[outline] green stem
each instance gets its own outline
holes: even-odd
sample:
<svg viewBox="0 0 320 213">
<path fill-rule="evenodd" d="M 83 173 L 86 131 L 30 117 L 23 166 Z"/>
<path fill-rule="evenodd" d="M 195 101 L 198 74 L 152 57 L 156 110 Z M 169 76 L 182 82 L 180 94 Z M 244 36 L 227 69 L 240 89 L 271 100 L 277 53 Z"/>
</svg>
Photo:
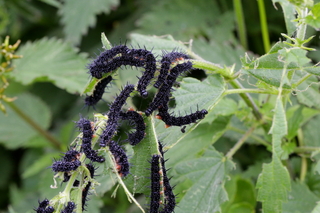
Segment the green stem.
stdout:
<svg viewBox="0 0 320 213">
<path fill-rule="evenodd" d="M 261 144 L 267 147 L 271 147 L 271 143 L 267 142 L 269 141 L 264 140 L 258 136 L 257 136 L 253 134 L 252 133 L 249 137 Z M 245 134 L 245 131 L 243 130 L 230 125 L 228 126 L 228 130 L 230 130 L 241 134 Z"/>
<path fill-rule="evenodd" d="M 244 18 L 242 4 L 241 0 L 233 0 L 234 9 L 236 17 L 237 27 L 238 34 L 240 41 L 241 45 L 246 49 L 248 49 L 247 40 L 246 30 Z"/>
<path fill-rule="evenodd" d="M 303 20 L 307 15 L 308 14 L 308 10 L 307 8 L 303 10 L 297 10 L 297 11 L 299 15 L 299 17 L 301 21 L 299 21 L 299 26 L 298 26 L 296 38 L 301 40 L 302 42 L 305 38 L 305 37 L 307 25 Z"/>
<path fill-rule="evenodd" d="M 265 94 L 277 94 L 277 92 L 272 92 L 268 90 L 254 89 L 228 89 L 230 90 L 226 90 L 224 93 L 225 95 L 232 94 L 248 93 L 252 93 Z"/>
<path fill-rule="evenodd" d="M 302 147 L 298 147 L 294 148 L 294 152 L 300 154 L 309 153 L 317 151 L 320 151 L 320 148 L 318 147 L 314 147 L 300 146 Z"/>
<path fill-rule="evenodd" d="M 267 23 L 266 13 L 265 11 L 264 0 L 258 0 L 258 6 L 259 10 L 260 20 L 262 35 L 263 43 L 265 52 L 267 53 L 270 49 L 270 42 L 268 30 Z"/>
<path fill-rule="evenodd" d="M 41 135 L 47 139 L 51 144 L 59 150 L 63 150 L 62 149 L 60 142 L 56 139 L 48 132 L 46 131 L 41 127 L 33 120 L 18 107 L 12 102 L 7 102 L 7 103 L 13 110 L 14 111 L 26 122 L 32 127 Z"/>
<path fill-rule="evenodd" d="M 254 102 L 251 96 L 247 93 L 240 93 L 239 95 L 252 110 L 253 114 L 259 122 L 262 118 L 262 116 L 260 112 L 259 113 L 259 108 L 257 106 Z M 240 82 L 236 79 L 234 80 L 229 82 L 234 88 L 239 89 L 244 89 Z"/>
<path fill-rule="evenodd" d="M 307 74 L 301 78 L 295 83 L 291 86 L 294 88 L 298 86 L 310 77 L 313 75 L 311 74 Z"/>
<path fill-rule="evenodd" d="M 229 151 L 226 155 L 227 158 L 230 159 L 231 159 L 234 154 L 239 150 L 246 140 L 252 133 L 255 129 L 255 126 L 254 126 L 250 128 L 239 140 Z"/>
</svg>

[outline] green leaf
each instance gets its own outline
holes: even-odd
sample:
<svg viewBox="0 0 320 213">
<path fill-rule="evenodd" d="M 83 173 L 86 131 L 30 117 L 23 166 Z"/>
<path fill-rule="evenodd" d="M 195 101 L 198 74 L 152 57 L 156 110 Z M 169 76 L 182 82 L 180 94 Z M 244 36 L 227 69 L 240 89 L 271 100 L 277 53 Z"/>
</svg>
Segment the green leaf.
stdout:
<svg viewBox="0 0 320 213">
<path fill-rule="evenodd" d="M 295 110 L 293 115 L 292 117 L 288 117 L 288 133 L 287 138 L 290 140 L 296 136 L 297 134 L 297 132 L 301 125 L 303 120 L 303 116 L 302 113 L 303 107 L 301 106 L 296 110 Z"/>
<path fill-rule="evenodd" d="M 317 201 L 319 201 L 319 197 L 318 197 L 312 192 L 310 190 L 306 184 L 297 182 L 292 182 L 292 188 L 290 192 L 289 191 L 288 202 L 282 204 L 282 213 L 302 213 L 311 212 L 312 210 L 315 206 Z"/>
<path fill-rule="evenodd" d="M 311 213 L 320 213 L 320 202 L 317 202 L 317 204 L 315 208 L 313 209 Z"/>
<path fill-rule="evenodd" d="M 249 210 L 241 211 L 242 212 L 252 212 L 256 205 L 256 196 L 255 189 L 253 183 L 249 179 L 245 179 L 239 176 L 233 176 L 230 181 L 226 182 L 225 187 L 228 193 L 229 200 L 222 205 L 222 212 L 235 212 L 236 209 L 240 209 L 244 208 Z M 247 211 L 250 210 L 252 211 Z"/>
<path fill-rule="evenodd" d="M 79 44 L 81 40 L 81 36 L 87 33 L 88 28 L 95 26 L 96 22 L 96 15 L 103 12 L 107 14 L 108 12 L 109 14 L 111 10 L 119 5 L 119 0 L 92 0 L 88 1 L 84 0 L 69 0 L 64 2 L 66 3 L 60 8 L 59 13 L 62 17 L 62 22 L 64 25 L 64 30 L 67 40 L 74 44 Z"/>
<path fill-rule="evenodd" d="M 206 79 L 202 82 L 194 78 L 184 78 L 180 84 L 179 88 L 173 92 L 173 96 L 175 97 L 176 103 L 175 111 L 181 113 L 182 115 L 187 114 L 194 111 L 204 109 L 211 110 L 218 102 L 222 95 L 225 90 L 225 83 L 223 79 L 220 75 L 211 75 Z"/>
<path fill-rule="evenodd" d="M 306 57 L 307 52 L 306 50 L 295 47 L 293 48 L 286 48 L 279 50 L 279 55 L 283 57 L 284 57 L 285 61 L 287 64 L 292 63 L 296 65 L 294 66 L 301 67 L 306 64 L 310 62 L 310 59 Z"/>
<path fill-rule="evenodd" d="M 8 148 L 13 149 L 20 147 L 26 146 L 29 140 L 38 134 L 29 124 L 14 112 L 11 108 L 7 106 L 7 117 L 2 112 L 0 115 L 0 142 Z M 51 121 L 51 114 L 49 108 L 38 98 L 30 94 L 21 94 L 14 103 L 20 110 L 32 119 L 41 127 L 46 130 L 49 126 Z"/>
<path fill-rule="evenodd" d="M 159 154 L 158 145 L 158 137 L 156 131 L 155 133 L 154 121 L 152 116 L 150 116 L 145 119 L 146 127 L 147 125 L 146 132 L 146 137 L 138 144 L 133 147 L 134 153 L 133 157 L 130 160 L 130 164 L 134 166 L 131 167 L 130 173 L 134 174 L 125 179 L 124 181 L 128 188 L 132 189 L 133 194 L 137 193 L 141 193 L 150 194 L 150 170 L 146 169 L 151 167 L 149 161 L 150 161 L 153 154 Z"/>
<path fill-rule="evenodd" d="M 290 189 L 290 177 L 288 172 L 286 168 L 282 164 L 279 157 L 275 153 L 273 156 L 272 162 L 268 164 L 263 164 L 263 170 L 258 179 L 256 186 L 259 190 L 257 200 L 262 202 L 263 212 L 266 213 L 278 213 L 282 212 L 282 203 L 287 201 L 287 193 Z"/>
<path fill-rule="evenodd" d="M 300 103 L 309 107 L 311 107 L 319 109 L 320 107 L 320 101 L 319 86 L 318 84 L 314 84 L 318 81 L 317 78 L 314 76 L 307 79 L 299 85 L 298 89 L 301 91 L 297 92 L 297 96 L 299 103 Z"/>
<path fill-rule="evenodd" d="M 86 83 L 88 76 L 86 69 L 87 60 L 85 54 L 78 54 L 76 50 L 68 44 L 54 38 L 48 39 L 49 38 L 44 38 L 33 43 L 29 42 L 20 48 L 16 54 L 23 55 L 23 58 L 15 61 L 14 62 L 15 69 L 10 76 L 24 85 L 28 85 L 34 82 L 51 82 L 61 89 L 65 89 L 70 93 L 81 93 L 83 87 Z"/>
<path fill-rule="evenodd" d="M 275 107 L 273 121 L 270 131 L 271 134 L 272 132 L 272 141 L 273 151 L 273 155 L 278 155 L 276 156 L 281 157 L 282 152 L 283 152 L 281 148 L 282 138 L 284 136 L 287 134 L 287 123 L 286 116 L 281 99 L 278 98 L 276 102 L 276 106 Z"/>
<path fill-rule="evenodd" d="M 179 208 L 176 208 L 175 212 L 179 213 L 182 212 L 215 212 L 220 210 L 220 205 L 228 199 L 227 193 L 224 188 L 224 184 L 226 180 L 228 174 L 234 166 L 232 162 L 226 159 L 220 152 L 214 151 L 210 157 L 204 157 L 183 162 L 179 164 L 175 168 L 178 174 L 192 180 L 193 184 L 187 192 L 182 199 L 179 204 Z"/>
<path fill-rule="evenodd" d="M 137 23 L 137 24 L 140 29 L 136 32 L 144 34 L 149 34 L 162 35 L 170 34 L 177 38 L 182 39 L 188 40 L 191 38 L 202 36 L 204 34 L 210 35 L 212 33 L 209 31 L 215 31 L 214 26 L 215 28 L 216 19 L 218 19 L 221 14 L 218 6 L 216 2 L 212 1 L 195 1 L 173 0 L 164 0 L 162 1 L 158 1 L 154 4 L 152 9 L 145 14 Z"/>
<path fill-rule="evenodd" d="M 38 173 L 42 170 L 48 167 L 48 165 L 52 164 L 52 159 L 58 158 L 60 156 L 56 153 L 49 153 L 51 154 L 46 154 L 41 157 L 31 165 L 23 172 L 22 176 L 23 178 L 27 178 L 32 176 Z"/>
<path fill-rule="evenodd" d="M 296 18 L 295 14 L 296 16 L 295 6 L 292 4 L 287 0 L 272 0 L 274 4 L 278 2 L 281 6 L 284 14 L 285 24 L 286 22 L 287 34 L 289 35 L 293 35 L 293 34 L 296 29 L 296 24 L 293 20 L 297 19 Z"/>
<path fill-rule="evenodd" d="M 306 19 L 306 23 L 313 27 L 317 29 L 320 28 L 320 3 L 318 3 L 314 5 L 311 10 L 312 14 L 308 15 L 305 19 Z"/>
<path fill-rule="evenodd" d="M 303 126 L 304 139 L 303 142 L 305 146 L 318 147 L 320 147 L 320 133 L 317 127 L 318 127 L 320 121 L 320 117 L 318 114 L 317 116 L 313 118 L 307 123 Z"/>
<path fill-rule="evenodd" d="M 144 45 L 146 49 L 151 50 L 156 57 L 156 55 L 161 56 L 163 53 L 163 51 L 167 51 L 178 50 L 183 52 L 187 52 L 188 48 L 181 42 L 174 40 L 174 38 L 170 35 L 164 36 L 158 37 L 160 36 L 148 36 L 140 34 L 132 33 L 131 35 L 130 33 L 131 44 L 136 47 L 137 47 L 143 44 Z"/>
</svg>

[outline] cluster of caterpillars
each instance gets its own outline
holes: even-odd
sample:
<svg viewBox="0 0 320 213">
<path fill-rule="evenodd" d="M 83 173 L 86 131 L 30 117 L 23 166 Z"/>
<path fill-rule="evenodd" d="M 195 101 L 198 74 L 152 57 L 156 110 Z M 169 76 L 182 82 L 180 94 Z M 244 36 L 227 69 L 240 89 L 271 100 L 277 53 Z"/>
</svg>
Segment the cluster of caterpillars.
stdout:
<svg viewBox="0 0 320 213">
<path fill-rule="evenodd" d="M 144 71 L 138 82 L 136 87 L 130 83 L 126 85 L 115 99 L 110 105 L 108 113 L 106 114 L 108 118 L 107 123 L 99 137 L 99 143 L 100 147 L 108 147 L 115 160 L 117 171 L 121 177 L 126 177 L 130 172 L 130 167 L 126 153 L 123 149 L 113 138 L 116 135 L 120 120 L 128 120 L 135 125 L 135 131 L 128 134 L 128 140 L 130 144 L 134 146 L 143 140 L 146 134 L 145 132 L 146 126 L 144 122 L 143 115 L 150 116 L 154 111 L 158 110 L 156 118 L 160 119 L 165 123 L 166 127 L 173 126 L 184 126 L 196 122 L 200 119 L 204 118 L 208 112 L 204 109 L 184 116 L 177 117 L 169 112 L 169 102 L 172 91 L 178 77 L 192 69 L 192 64 L 186 54 L 175 51 L 163 54 L 161 61 L 156 61 L 156 57 L 149 51 L 145 49 L 137 49 L 129 48 L 125 45 L 119 45 L 103 52 L 94 60 L 88 66 L 90 75 L 94 78 L 99 79 L 91 95 L 85 98 L 85 104 L 90 107 L 94 107 L 102 98 L 106 87 L 113 80 L 112 76 L 113 72 L 122 66 L 142 67 Z M 173 212 L 176 205 L 175 196 L 171 187 L 165 166 L 164 154 L 162 145 L 159 141 L 158 146 L 159 153 L 152 155 L 150 160 L 151 168 L 151 189 L 149 213 L 168 213 Z M 72 172 L 78 169 L 81 165 L 79 158 L 83 155 L 92 162 L 101 163 L 105 161 L 104 157 L 98 155 L 98 151 L 93 149 L 92 142 L 95 130 L 95 127 L 91 121 L 85 118 L 80 118 L 77 125 L 82 133 L 82 141 L 80 149 L 76 147 L 71 147 L 60 160 L 55 161 L 51 167 L 54 173 L 63 172 L 64 176 L 64 182 L 69 181 Z M 122 109 L 133 91 L 137 90 L 143 98 L 148 97 L 147 87 L 155 80 L 153 86 L 158 90 L 153 99 L 144 112 L 137 112 L 130 108 L 127 112 Z M 91 184 L 90 180 L 94 177 L 95 167 L 90 163 L 84 165 L 90 173 L 87 183 L 82 192 L 82 210 L 85 210 L 86 201 Z M 35 211 L 41 213 L 54 212 L 54 208 L 49 205 L 49 201 L 46 199 L 39 203 L 39 207 Z M 61 212 L 68 213 L 72 213 L 76 207 L 74 203 L 70 201 Z M 80 181 L 76 180 L 72 186 L 78 186 Z M 185 127 L 180 131 L 184 132 Z M 155 76 L 157 70 L 159 74 Z"/>
</svg>

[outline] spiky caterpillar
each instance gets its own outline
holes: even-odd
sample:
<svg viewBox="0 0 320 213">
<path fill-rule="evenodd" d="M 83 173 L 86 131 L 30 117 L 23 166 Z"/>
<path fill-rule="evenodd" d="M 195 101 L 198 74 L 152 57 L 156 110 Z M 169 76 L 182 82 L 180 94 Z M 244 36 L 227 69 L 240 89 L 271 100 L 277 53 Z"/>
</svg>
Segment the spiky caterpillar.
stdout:
<svg viewBox="0 0 320 213">
<path fill-rule="evenodd" d="M 111 140 L 111 139 L 114 135 L 118 127 L 118 123 L 120 116 L 121 109 L 122 107 L 125 103 L 130 94 L 134 89 L 134 85 L 128 83 L 116 98 L 112 104 L 110 106 L 109 111 L 107 115 L 108 117 L 108 121 L 105 129 L 100 137 L 100 146 L 105 147 Z"/>
<path fill-rule="evenodd" d="M 130 166 L 128 160 L 128 158 L 125 152 L 121 147 L 119 144 L 114 141 L 110 141 L 108 144 L 110 152 L 111 152 L 114 157 L 116 163 L 116 167 L 117 171 L 121 177 L 125 177 L 129 174 Z"/>
<path fill-rule="evenodd" d="M 135 123 L 136 128 L 135 126 L 136 131 L 132 133 L 129 133 L 128 138 L 131 145 L 136 145 L 144 138 L 145 134 L 146 125 L 145 124 L 142 115 L 135 111 L 132 111 L 128 110 L 130 111 L 120 113 L 120 118 L 123 120 L 129 120 Z"/>
<path fill-rule="evenodd" d="M 190 62 L 184 62 L 186 63 L 179 64 L 172 68 L 170 73 L 168 75 L 165 82 L 162 84 L 153 100 L 149 105 L 148 109 L 144 113 L 148 116 L 155 110 L 161 106 L 167 104 L 168 100 L 169 95 L 170 97 L 170 92 L 178 76 L 184 72 L 189 71 L 192 67 L 192 63 Z"/>
<path fill-rule="evenodd" d="M 81 118 L 77 123 L 77 125 L 83 133 L 82 140 L 81 150 L 83 151 L 87 158 L 94 162 L 98 162 L 101 163 L 105 161 L 105 158 L 101 156 L 98 156 L 97 151 L 92 149 L 92 143 L 91 143 L 93 136 L 94 132 L 90 120 L 83 118 Z"/>
<path fill-rule="evenodd" d="M 159 212 L 160 202 L 160 190 L 161 186 L 160 181 L 161 180 L 160 171 L 159 161 L 160 157 L 159 155 L 153 155 L 151 161 L 150 160 L 151 166 L 151 189 L 150 204 L 149 213 L 157 213 Z"/>
<path fill-rule="evenodd" d="M 101 99 L 104 93 L 106 86 L 112 81 L 112 77 L 110 76 L 109 76 L 98 82 L 98 83 L 95 87 L 93 93 L 85 98 L 85 105 L 90 106 L 95 106 Z"/>
</svg>

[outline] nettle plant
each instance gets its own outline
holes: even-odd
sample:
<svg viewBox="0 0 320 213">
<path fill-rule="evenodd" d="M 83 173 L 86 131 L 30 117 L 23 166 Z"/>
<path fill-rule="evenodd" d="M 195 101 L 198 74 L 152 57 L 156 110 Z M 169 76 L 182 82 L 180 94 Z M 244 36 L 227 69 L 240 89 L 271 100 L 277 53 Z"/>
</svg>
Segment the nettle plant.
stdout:
<svg viewBox="0 0 320 213">
<path fill-rule="evenodd" d="M 234 65 L 230 67 L 206 61 L 192 51 L 191 42 L 186 45 L 169 37 L 154 37 L 135 34 L 135 39 L 143 48 L 135 48 L 128 45 L 120 45 L 112 47 L 106 38 L 102 36 L 104 50 L 88 67 L 91 78 L 84 91 L 87 96 L 84 104 L 93 108 L 102 97 L 105 89 L 115 75 L 125 71 L 120 68 L 125 66 L 142 68 L 143 72 L 137 82 L 128 82 L 111 103 L 107 112 L 101 113 L 97 112 L 91 120 L 81 117 L 76 125 L 80 128 L 80 134 L 70 145 L 63 157 L 54 161 L 51 167 L 55 174 L 53 188 L 58 187 L 61 181 L 65 189 L 53 198 L 40 201 L 36 212 L 83 212 L 90 203 L 87 199 L 89 194 L 103 194 L 117 185 L 123 188 L 130 202 L 134 202 L 142 212 L 252 212 L 256 210 L 266 212 L 319 212 L 320 204 L 315 203 L 320 199 L 308 189 L 305 184 L 308 171 L 314 180 L 320 174 L 319 157 L 320 147 L 310 145 L 310 128 L 317 130 L 319 119 L 311 119 L 320 113 L 312 107 L 319 103 L 318 79 L 320 68 L 312 63 L 306 53 L 314 50 L 305 46 L 313 37 L 305 38 L 307 24 L 317 28 L 319 24 L 319 4 L 314 5 L 309 12 L 311 6 L 302 4 L 294 6 L 283 3 L 288 33 L 282 35 L 282 40 L 273 45 L 267 53 L 259 58 L 248 54 L 242 57 L 242 68 L 237 71 Z M 243 172 L 232 159 L 245 143 L 260 145 L 269 151 L 270 156 L 258 162 L 252 162 L 253 166 Z M 128 129 L 128 142 L 121 146 L 116 138 L 123 120 L 131 122 L 133 130 Z M 216 150 L 215 142 L 223 142 L 223 135 L 237 141 L 225 154 Z M 134 97 L 148 98 L 146 107 L 140 110 L 133 100 Z M 205 77 L 201 80 L 187 75 L 201 72 L 205 72 Z M 144 194 L 146 198 L 143 204 L 134 197 L 138 194 Z M 257 177 L 255 185 L 245 177 Z M 297 169 L 300 174 L 296 181 Z"/>
</svg>

